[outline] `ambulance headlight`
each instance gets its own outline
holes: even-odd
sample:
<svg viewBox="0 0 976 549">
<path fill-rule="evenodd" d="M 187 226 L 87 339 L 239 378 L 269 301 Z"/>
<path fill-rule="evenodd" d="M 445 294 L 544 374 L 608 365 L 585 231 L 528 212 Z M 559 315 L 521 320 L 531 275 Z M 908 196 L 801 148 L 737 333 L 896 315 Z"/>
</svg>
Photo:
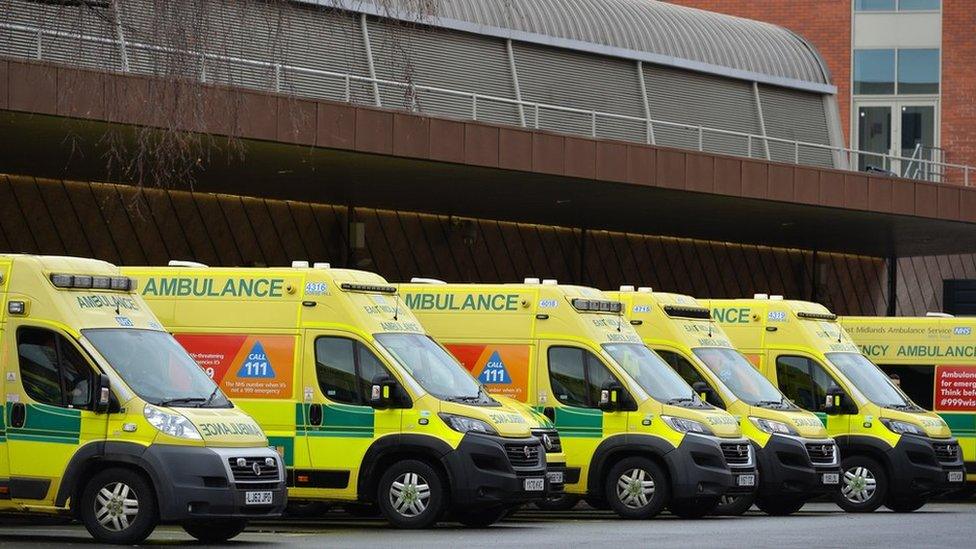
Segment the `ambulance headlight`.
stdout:
<svg viewBox="0 0 976 549">
<path fill-rule="evenodd" d="M 661 419 L 671 428 L 681 433 L 693 433 L 709 435 L 714 435 L 713 431 L 707 426 L 700 422 L 684 418 L 669 416 L 661 416 Z"/>
<path fill-rule="evenodd" d="M 471 432 L 496 435 L 497 431 L 490 425 L 484 421 L 464 416 L 442 413 L 438 415 L 450 428 L 461 433 L 466 433 Z"/>
<path fill-rule="evenodd" d="M 797 436 L 798 432 L 792 427 L 784 422 L 776 421 L 764 418 L 754 417 L 749 417 L 749 420 L 760 430 L 767 433 Z"/>
<path fill-rule="evenodd" d="M 924 436 L 926 433 L 923 428 L 912 423 L 901 421 L 882 418 L 880 421 L 891 431 L 898 434 L 907 434 Z"/>
<path fill-rule="evenodd" d="M 144 409 L 144 416 L 148 422 L 161 432 L 174 437 L 195 440 L 202 440 L 202 437 L 194 425 L 187 418 L 180 414 L 168 411 L 152 405 L 147 404 Z"/>
</svg>

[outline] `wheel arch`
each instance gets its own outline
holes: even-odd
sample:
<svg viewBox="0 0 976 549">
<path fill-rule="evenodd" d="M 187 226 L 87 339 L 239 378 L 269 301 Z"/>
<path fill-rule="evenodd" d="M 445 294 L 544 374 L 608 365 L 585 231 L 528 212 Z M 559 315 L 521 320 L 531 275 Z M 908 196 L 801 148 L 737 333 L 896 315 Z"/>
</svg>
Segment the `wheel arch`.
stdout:
<svg viewBox="0 0 976 549">
<path fill-rule="evenodd" d="M 591 460 L 587 478 L 588 496 L 605 498 L 604 488 L 606 475 L 614 464 L 627 457 L 644 457 L 652 460 L 664 471 L 668 478 L 668 483 L 672 482 L 673 474 L 664 456 L 673 450 L 673 446 L 660 438 L 649 435 L 624 434 L 605 439 L 596 449 Z"/>
<path fill-rule="evenodd" d="M 125 442 L 105 442 L 100 441 L 89 443 L 79 448 L 72 457 L 65 470 L 55 498 L 55 506 L 62 507 L 71 502 L 72 512 L 76 512 L 75 505 L 79 498 L 87 480 L 99 471 L 112 467 L 119 467 L 132 470 L 146 477 L 157 503 L 166 495 L 158 493 L 165 487 L 152 464 L 142 457 L 146 448 L 138 444 Z"/>
<path fill-rule="evenodd" d="M 428 463 L 442 474 L 448 484 L 448 491 L 455 485 L 450 472 L 441 459 L 453 450 L 445 441 L 431 436 L 410 434 L 396 434 L 382 437 L 373 442 L 365 454 L 361 464 L 357 481 L 357 492 L 360 500 L 369 502 L 373 501 L 379 481 L 389 464 L 402 459 L 418 459 Z"/>
</svg>

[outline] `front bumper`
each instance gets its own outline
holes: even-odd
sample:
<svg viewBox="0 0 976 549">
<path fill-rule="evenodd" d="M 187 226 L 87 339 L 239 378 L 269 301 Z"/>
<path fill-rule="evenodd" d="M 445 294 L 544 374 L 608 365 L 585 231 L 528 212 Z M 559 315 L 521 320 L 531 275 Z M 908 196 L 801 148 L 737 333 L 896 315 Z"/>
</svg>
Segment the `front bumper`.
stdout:
<svg viewBox="0 0 976 549">
<path fill-rule="evenodd" d="M 457 448 L 443 457 L 442 461 L 452 481 L 452 503 L 460 508 L 512 507 L 525 503 L 545 500 L 554 494 L 547 476 L 544 448 L 538 438 L 511 439 L 472 433 L 466 433 Z M 528 490 L 527 480 L 534 481 L 542 480 L 543 490 Z M 515 465 L 509 456 L 509 451 L 518 456 L 519 462 Z M 535 459 L 522 459 L 526 448 Z"/>
<path fill-rule="evenodd" d="M 965 470 L 959 445 L 955 439 L 936 439 L 907 435 L 903 435 L 892 449 L 888 451 L 888 457 L 891 468 L 890 492 L 896 496 L 919 496 L 928 497 L 964 486 L 965 480 Z M 951 476 L 961 480 L 949 482 Z M 952 448 L 951 454 L 944 449 Z"/>
<path fill-rule="evenodd" d="M 755 492 L 758 481 L 754 456 L 754 452 L 750 451 L 748 461 L 744 463 L 731 465 L 726 461 L 722 446 L 724 444 L 745 445 L 751 448 L 751 443 L 744 439 L 721 439 L 716 437 L 687 434 L 677 448 L 665 455 L 672 482 L 672 499 L 680 501 L 693 501 L 698 499 L 715 497 L 727 494 L 747 494 Z M 742 484 L 751 474 L 753 482 L 749 485 Z"/>
<path fill-rule="evenodd" d="M 143 456 L 152 466 L 161 522 L 179 522 L 187 520 L 233 518 L 260 519 L 280 517 L 287 503 L 287 489 L 285 483 L 285 472 L 279 455 L 271 448 L 218 448 L 153 445 L 147 448 Z M 231 461 L 242 457 L 249 463 L 257 460 L 263 463 L 266 458 L 274 459 L 276 472 L 265 470 L 256 479 L 236 479 L 231 469 Z M 271 492 L 270 503 L 251 505 L 246 503 L 247 492 Z"/>
<path fill-rule="evenodd" d="M 839 451 L 836 444 L 830 439 L 817 440 L 781 435 L 772 435 L 764 448 L 756 446 L 757 460 L 760 479 L 759 494 L 767 496 L 790 495 L 808 495 L 812 497 L 833 492 L 839 489 L 840 470 Z M 820 450 L 824 446 L 832 448 L 833 460 L 820 459 L 820 451 L 816 463 L 812 460 L 808 445 Z M 825 484 L 825 480 L 835 481 L 830 484 Z"/>
</svg>

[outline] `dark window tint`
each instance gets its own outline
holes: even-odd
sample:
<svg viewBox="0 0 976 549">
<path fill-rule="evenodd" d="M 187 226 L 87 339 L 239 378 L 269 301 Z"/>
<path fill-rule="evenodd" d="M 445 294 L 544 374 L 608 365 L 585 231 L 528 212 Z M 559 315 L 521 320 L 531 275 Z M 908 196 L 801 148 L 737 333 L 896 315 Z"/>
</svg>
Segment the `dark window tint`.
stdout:
<svg viewBox="0 0 976 549">
<path fill-rule="evenodd" d="M 933 400 L 934 392 L 935 366 L 901 366 L 879 365 L 882 371 L 889 376 L 892 380 L 914 403 L 927 410 L 934 410 Z"/>
<path fill-rule="evenodd" d="M 822 413 L 825 409 L 825 398 L 828 390 L 836 384 L 827 372 L 816 362 L 806 357 L 790 356 L 779 356 L 776 360 L 777 379 L 780 391 L 795 403 L 806 410 Z"/>
<path fill-rule="evenodd" d="M 80 352 L 64 337 L 50 330 L 35 328 L 20 328 L 17 333 L 19 362 L 22 382 L 25 390 L 30 398 L 37 402 L 58 406 L 85 407 L 90 403 L 92 371 L 88 363 Z"/>
<path fill-rule="evenodd" d="M 335 337 L 321 337 L 316 340 L 315 350 L 316 356 L 316 372 L 321 391 L 330 401 L 349 404 L 365 404 L 369 401 L 373 379 L 386 373 L 386 369 L 376 356 L 363 344 L 350 339 Z"/>
<path fill-rule="evenodd" d="M 592 407 L 598 405 L 601 399 L 601 393 L 604 386 L 615 379 L 608 369 L 602 362 L 589 352 L 583 351 L 585 356 L 587 371 L 587 381 L 589 397 L 589 403 Z"/>
<path fill-rule="evenodd" d="M 693 386 L 697 382 L 702 382 L 714 390 L 709 394 L 708 401 L 712 405 L 724 408 L 725 406 L 712 386 L 686 358 L 675 352 L 656 349 L 657 354 L 661 356 L 684 380 L 689 385 Z"/>
<path fill-rule="evenodd" d="M 563 347 L 552 347 L 548 352 L 550 383 L 554 395 L 562 403 L 568 405 L 586 407 L 588 403 L 583 349 Z"/>
</svg>

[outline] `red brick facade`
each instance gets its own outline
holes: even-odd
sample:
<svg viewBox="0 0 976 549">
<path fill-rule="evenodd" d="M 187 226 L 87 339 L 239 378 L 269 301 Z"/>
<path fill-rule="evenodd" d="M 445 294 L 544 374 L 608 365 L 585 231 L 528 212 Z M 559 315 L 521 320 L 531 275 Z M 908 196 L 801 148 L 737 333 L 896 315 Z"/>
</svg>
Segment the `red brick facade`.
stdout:
<svg viewBox="0 0 976 549">
<path fill-rule="evenodd" d="M 846 139 L 849 143 L 849 119 L 851 108 L 851 42 L 852 12 L 850 0 L 669 0 L 673 3 L 768 22 L 785 27 L 804 37 L 816 47 L 827 63 L 832 82 L 838 87 L 838 101 L 842 127 Z"/>
<path fill-rule="evenodd" d="M 943 41 L 942 53 L 943 59 L 941 115 L 941 145 L 947 152 L 948 162 L 976 166 L 976 39 L 973 34 L 976 27 L 976 10 L 971 0 L 943 0 L 943 15 L 942 19 Z M 970 185 L 976 185 L 976 173 L 970 171 Z"/>
</svg>

